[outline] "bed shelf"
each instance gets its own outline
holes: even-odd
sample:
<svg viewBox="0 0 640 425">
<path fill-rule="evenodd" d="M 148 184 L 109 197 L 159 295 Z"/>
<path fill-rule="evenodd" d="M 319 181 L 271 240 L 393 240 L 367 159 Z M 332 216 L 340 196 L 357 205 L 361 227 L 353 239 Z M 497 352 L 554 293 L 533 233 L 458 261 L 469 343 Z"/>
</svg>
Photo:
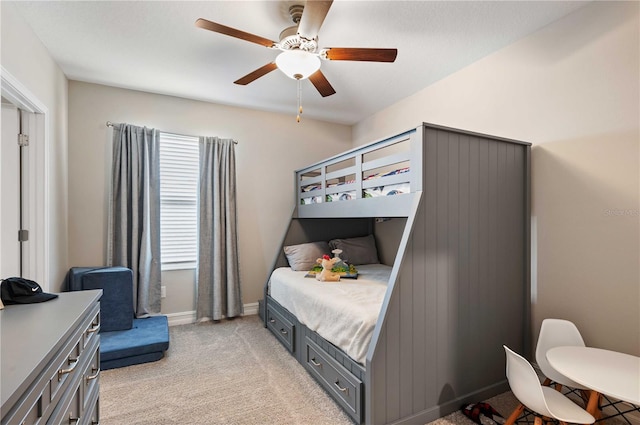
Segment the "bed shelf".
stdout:
<svg viewBox="0 0 640 425">
<path fill-rule="evenodd" d="M 296 171 L 296 209 L 295 216 L 301 218 L 327 217 L 408 216 L 416 193 L 422 191 L 422 126 L 398 135 L 368 144 Z"/>
</svg>

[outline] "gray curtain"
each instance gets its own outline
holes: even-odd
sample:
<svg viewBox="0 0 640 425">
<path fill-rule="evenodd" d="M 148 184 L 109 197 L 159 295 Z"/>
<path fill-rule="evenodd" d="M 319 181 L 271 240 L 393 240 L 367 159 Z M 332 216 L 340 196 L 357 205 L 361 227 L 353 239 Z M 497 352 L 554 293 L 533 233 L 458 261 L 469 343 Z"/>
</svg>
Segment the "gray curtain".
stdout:
<svg viewBox="0 0 640 425">
<path fill-rule="evenodd" d="M 107 259 L 108 266 L 124 266 L 133 270 L 133 293 L 135 314 L 138 318 L 160 313 L 161 303 L 160 213 L 159 148 L 159 134 L 158 130 L 124 124 L 114 125 L 112 178 L 109 211 Z"/>
<path fill-rule="evenodd" d="M 199 237 L 198 255 L 196 319 L 200 321 L 209 319 L 216 320 L 238 316 L 244 312 L 241 297 L 237 242 L 236 183 L 234 142 L 213 137 L 201 137 L 199 142 L 200 158 L 199 205 L 198 215 Z"/>
</svg>

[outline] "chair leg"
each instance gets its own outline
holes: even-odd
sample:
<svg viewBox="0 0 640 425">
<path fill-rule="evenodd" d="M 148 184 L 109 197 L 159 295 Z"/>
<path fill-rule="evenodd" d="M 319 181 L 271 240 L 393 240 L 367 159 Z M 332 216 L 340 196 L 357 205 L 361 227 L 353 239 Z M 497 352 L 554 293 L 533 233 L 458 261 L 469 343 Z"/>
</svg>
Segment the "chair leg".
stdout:
<svg viewBox="0 0 640 425">
<path fill-rule="evenodd" d="M 504 425 L 513 425 L 524 410 L 525 406 L 523 404 L 519 404 L 518 406 L 511 414 L 506 420 Z M 542 424 L 537 424 L 540 425 Z"/>
<path fill-rule="evenodd" d="M 536 416 L 535 415 L 534 424 L 535 425 L 543 425 L 542 420 L 540 417 Z"/>
<path fill-rule="evenodd" d="M 544 383 L 543 381 L 542 386 L 546 386 L 550 387 L 552 382 L 550 378 L 545 378 Z M 553 387 L 554 387 L 556 391 L 561 392 L 562 386 L 562 384 L 556 383 L 555 383 Z"/>
</svg>

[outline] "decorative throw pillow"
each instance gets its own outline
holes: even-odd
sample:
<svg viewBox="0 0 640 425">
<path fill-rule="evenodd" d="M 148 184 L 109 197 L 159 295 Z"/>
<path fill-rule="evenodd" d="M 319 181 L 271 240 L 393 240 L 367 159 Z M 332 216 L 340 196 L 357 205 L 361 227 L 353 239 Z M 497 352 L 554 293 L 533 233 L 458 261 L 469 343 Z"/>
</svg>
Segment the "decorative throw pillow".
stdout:
<svg viewBox="0 0 640 425">
<path fill-rule="evenodd" d="M 379 262 L 375 239 L 373 235 L 367 235 L 369 236 L 343 239 L 334 239 L 329 242 L 330 249 L 341 249 L 342 251 L 340 257 L 346 262 L 353 265 L 372 264 L 378 264 Z"/>
<path fill-rule="evenodd" d="M 293 271 L 309 271 L 316 264 L 316 260 L 331 251 L 327 242 L 325 241 L 319 241 L 317 242 L 313 242 L 287 246 L 284 247 L 284 252 L 290 266 Z"/>
</svg>

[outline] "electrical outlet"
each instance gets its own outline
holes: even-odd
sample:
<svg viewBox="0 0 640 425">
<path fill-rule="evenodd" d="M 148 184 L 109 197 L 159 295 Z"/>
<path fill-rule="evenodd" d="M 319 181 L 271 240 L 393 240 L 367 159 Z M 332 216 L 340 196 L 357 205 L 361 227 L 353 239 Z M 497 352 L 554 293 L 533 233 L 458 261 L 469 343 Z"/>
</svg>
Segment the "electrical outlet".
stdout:
<svg viewBox="0 0 640 425">
<path fill-rule="evenodd" d="M 161 286 L 161 298 L 166 298 L 166 286 Z"/>
</svg>

